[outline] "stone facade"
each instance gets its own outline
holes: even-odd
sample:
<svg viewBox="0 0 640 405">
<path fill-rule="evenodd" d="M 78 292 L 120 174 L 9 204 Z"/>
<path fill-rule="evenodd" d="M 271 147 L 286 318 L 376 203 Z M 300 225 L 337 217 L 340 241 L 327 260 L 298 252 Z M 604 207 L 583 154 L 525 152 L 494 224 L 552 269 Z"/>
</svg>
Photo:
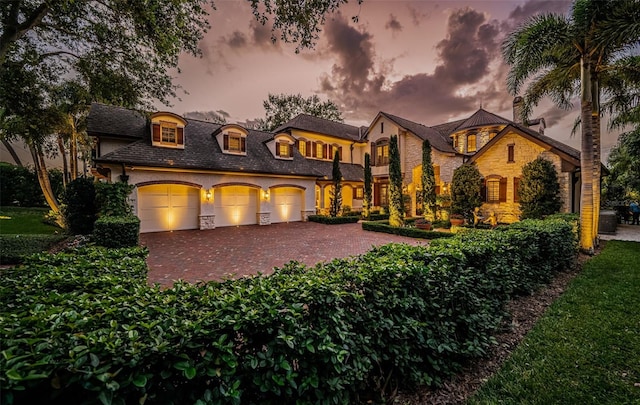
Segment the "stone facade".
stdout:
<svg viewBox="0 0 640 405">
<path fill-rule="evenodd" d="M 304 210 L 301 212 L 302 216 L 302 220 L 305 222 L 307 222 L 310 215 L 315 215 L 315 210 Z"/>
<path fill-rule="evenodd" d="M 215 215 L 201 215 L 199 216 L 200 226 L 199 230 L 204 230 L 215 229 Z"/>
<path fill-rule="evenodd" d="M 270 225 L 271 223 L 271 213 L 269 212 L 261 212 L 257 214 L 258 224 L 261 225 Z"/>
</svg>

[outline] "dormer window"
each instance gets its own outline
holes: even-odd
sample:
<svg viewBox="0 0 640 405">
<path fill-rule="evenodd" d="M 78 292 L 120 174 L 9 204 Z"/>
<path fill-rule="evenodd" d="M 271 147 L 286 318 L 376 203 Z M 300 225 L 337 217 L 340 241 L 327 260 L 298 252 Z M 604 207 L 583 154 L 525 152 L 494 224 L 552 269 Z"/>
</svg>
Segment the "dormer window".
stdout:
<svg viewBox="0 0 640 405">
<path fill-rule="evenodd" d="M 281 157 L 286 157 L 288 158 L 293 157 L 293 149 L 289 142 L 285 141 L 280 141 L 276 143 L 276 156 Z"/>
<path fill-rule="evenodd" d="M 269 143 L 269 147 L 272 152 L 276 158 L 289 160 L 293 159 L 294 153 L 294 147 L 296 144 L 296 139 L 287 133 L 282 133 L 275 135 L 274 139 Z"/>
<path fill-rule="evenodd" d="M 474 134 L 470 135 L 468 135 L 467 140 L 467 152 L 475 152 L 477 149 L 476 139 L 476 135 Z"/>
<path fill-rule="evenodd" d="M 221 127 L 213 133 L 220 147 L 225 154 L 243 155 L 247 155 L 247 141 L 248 131 L 239 125 L 233 124 L 229 124 Z"/>
<path fill-rule="evenodd" d="M 152 115 L 151 120 L 152 145 L 162 147 L 184 149 L 185 140 L 184 133 L 184 129 L 187 123 L 183 118 L 175 114 L 167 112 L 159 112 Z"/>
</svg>

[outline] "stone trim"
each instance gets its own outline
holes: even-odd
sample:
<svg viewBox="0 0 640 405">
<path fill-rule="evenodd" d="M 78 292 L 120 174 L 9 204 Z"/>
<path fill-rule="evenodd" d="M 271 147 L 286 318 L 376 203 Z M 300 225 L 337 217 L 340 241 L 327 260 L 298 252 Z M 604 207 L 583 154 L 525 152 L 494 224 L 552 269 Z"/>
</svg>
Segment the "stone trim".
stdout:
<svg viewBox="0 0 640 405">
<path fill-rule="evenodd" d="M 308 217 L 311 215 L 315 215 L 317 211 L 313 210 L 303 210 L 301 211 L 302 221 L 304 222 L 308 222 Z"/>
<path fill-rule="evenodd" d="M 215 229 L 215 215 L 199 215 L 199 228 L 200 230 L 204 230 Z"/>
<path fill-rule="evenodd" d="M 270 212 L 258 212 L 257 215 L 258 224 L 262 226 L 265 225 L 271 225 Z"/>
</svg>

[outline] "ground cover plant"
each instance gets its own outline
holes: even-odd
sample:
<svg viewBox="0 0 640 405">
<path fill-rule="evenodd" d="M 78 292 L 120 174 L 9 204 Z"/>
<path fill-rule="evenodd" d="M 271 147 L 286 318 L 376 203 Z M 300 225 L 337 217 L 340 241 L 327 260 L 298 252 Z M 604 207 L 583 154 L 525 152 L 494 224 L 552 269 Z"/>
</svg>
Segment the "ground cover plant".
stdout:
<svg viewBox="0 0 640 405">
<path fill-rule="evenodd" d="M 631 404 L 640 402 L 640 335 L 637 328 L 640 323 L 640 309 L 637 296 L 640 286 L 640 274 L 637 270 L 637 263 L 640 253 L 640 244 L 633 242 L 609 241 L 601 253 L 585 264 L 581 273 L 558 300 L 549 309 L 502 368 L 468 403 L 473 404 L 501 403 L 506 404 L 564 404 L 587 403 L 610 404 Z"/>
<path fill-rule="evenodd" d="M 452 237 L 454 234 L 450 232 L 446 232 L 431 230 L 425 230 L 412 227 L 396 227 L 389 225 L 389 220 L 383 220 L 381 221 L 367 221 L 362 223 L 362 229 L 369 231 L 386 233 L 417 238 L 430 239 L 445 238 Z M 407 221 L 410 225 L 416 219 Z"/>
<path fill-rule="evenodd" d="M 513 228 L 490 232 L 472 230 L 451 238 L 434 241 L 427 247 L 393 244 L 375 248 L 366 254 L 309 267 L 293 261 L 268 276 L 259 275 L 220 283 L 195 284 L 179 283 L 166 290 L 145 285 L 144 251 L 138 248 L 113 250 L 86 247 L 71 254 L 41 255 L 27 261 L 25 266 L 1 273 L 0 297 L 9 304 L 0 308 L 0 330 L 4 356 L 0 356 L 2 403 L 215 403 L 347 403 L 388 400 L 398 388 L 409 389 L 423 385 L 436 385 L 458 370 L 469 359 L 483 355 L 493 343 L 492 335 L 502 322 L 505 304 L 514 294 L 528 293 L 574 260 L 577 241 L 572 225 L 561 220 L 524 222 Z"/>
</svg>

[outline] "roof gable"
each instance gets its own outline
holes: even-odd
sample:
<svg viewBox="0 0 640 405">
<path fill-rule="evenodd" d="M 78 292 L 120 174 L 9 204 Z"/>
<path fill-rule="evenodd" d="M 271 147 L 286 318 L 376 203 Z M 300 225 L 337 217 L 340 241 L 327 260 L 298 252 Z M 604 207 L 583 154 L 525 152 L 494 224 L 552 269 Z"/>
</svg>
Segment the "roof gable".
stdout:
<svg viewBox="0 0 640 405">
<path fill-rule="evenodd" d="M 442 152 L 451 153 L 455 153 L 455 151 L 447 138 L 444 137 L 440 132 L 433 128 L 384 112 L 380 111 L 369 127 L 369 132 L 381 115 L 392 121 L 397 125 L 413 134 L 422 140 L 429 140 L 432 147 Z"/>
<path fill-rule="evenodd" d="M 460 123 L 452 132 L 467 129 L 491 125 L 510 124 L 512 123 L 512 121 L 489 112 L 481 108 L 478 110 L 468 118 Z"/>
<path fill-rule="evenodd" d="M 359 127 L 354 126 L 313 116 L 308 114 L 300 114 L 274 130 L 276 133 L 294 129 L 302 130 L 319 134 L 352 141 L 361 141 L 361 131 Z"/>
</svg>

